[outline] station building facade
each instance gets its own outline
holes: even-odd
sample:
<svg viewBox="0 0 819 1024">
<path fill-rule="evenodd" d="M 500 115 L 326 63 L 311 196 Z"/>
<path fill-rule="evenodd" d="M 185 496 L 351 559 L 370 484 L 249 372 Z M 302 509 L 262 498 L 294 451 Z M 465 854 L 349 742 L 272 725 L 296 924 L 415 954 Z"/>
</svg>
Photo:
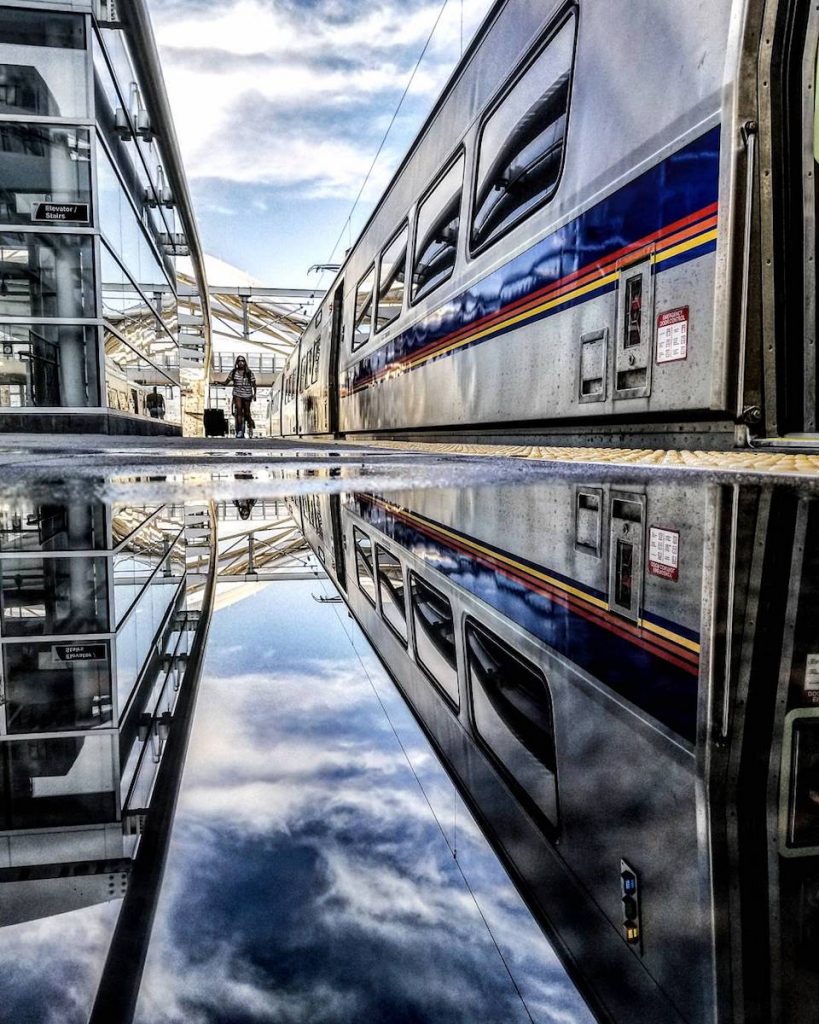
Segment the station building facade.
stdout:
<svg viewBox="0 0 819 1024">
<path fill-rule="evenodd" d="M 185 371 L 204 373 L 207 318 L 204 263 L 144 3 L 130 0 L 120 15 L 114 0 L 91 0 L 87 3 L 0 2 L 0 430 L 129 433 L 180 433 Z M 191 255 L 195 278 L 180 293 L 174 259 L 181 255 Z"/>
</svg>

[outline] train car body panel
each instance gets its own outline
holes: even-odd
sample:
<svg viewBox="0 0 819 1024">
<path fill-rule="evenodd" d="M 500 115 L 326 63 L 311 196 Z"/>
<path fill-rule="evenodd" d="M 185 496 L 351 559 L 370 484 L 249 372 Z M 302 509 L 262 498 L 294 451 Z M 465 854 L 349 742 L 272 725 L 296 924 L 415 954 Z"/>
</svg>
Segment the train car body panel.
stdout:
<svg viewBox="0 0 819 1024">
<path fill-rule="evenodd" d="M 720 136 L 731 4 L 694 11 L 661 4 L 664 33 L 646 32 L 639 13 L 622 11 L 614 30 L 604 4 L 557 8 L 545 19 L 527 4 L 507 3 L 502 7 L 456 79 L 350 255 L 346 273 L 346 342 L 340 358 L 341 430 L 357 431 L 545 421 L 571 417 L 654 416 L 688 409 L 705 416 L 725 411 L 729 395 L 720 345 L 714 346 L 720 167 Z M 563 167 L 555 197 L 493 244 L 472 256 L 468 254 L 480 120 L 548 27 L 566 17 L 576 26 L 577 35 Z M 461 146 L 466 154 L 458 250 L 451 278 L 411 308 L 353 352 L 356 283 L 377 260 L 381 243 L 408 217 L 412 237 L 423 191 Z M 615 46 L 611 31 L 639 41 L 641 89 L 616 89 L 608 63 L 599 58 Z M 646 260 L 641 350 L 628 346 L 623 311 L 630 266 Z M 681 61 L 669 91 L 668 38 L 682 40 L 698 53 L 698 62 Z"/>
</svg>

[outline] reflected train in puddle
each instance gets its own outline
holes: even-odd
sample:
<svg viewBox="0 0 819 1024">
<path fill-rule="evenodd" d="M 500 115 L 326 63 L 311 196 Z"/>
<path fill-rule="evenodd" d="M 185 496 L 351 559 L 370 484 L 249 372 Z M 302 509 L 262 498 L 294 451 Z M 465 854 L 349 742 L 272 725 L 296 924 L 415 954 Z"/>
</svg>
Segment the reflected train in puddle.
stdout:
<svg viewBox="0 0 819 1024">
<path fill-rule="evenodd" d="M 294 515 L 578 986 L 601 1021 L 810 1021 L 819 997 L 819 973 L 810 955 L 819 933 L 819 656 L 816 645 L 819 503 L 808 494 L 784 487 L 725 485 L 638 475 L 628 483 L 589 479 L 590 472 L 531 486 L 300 496 L 293 504 Z"/>
</svg>

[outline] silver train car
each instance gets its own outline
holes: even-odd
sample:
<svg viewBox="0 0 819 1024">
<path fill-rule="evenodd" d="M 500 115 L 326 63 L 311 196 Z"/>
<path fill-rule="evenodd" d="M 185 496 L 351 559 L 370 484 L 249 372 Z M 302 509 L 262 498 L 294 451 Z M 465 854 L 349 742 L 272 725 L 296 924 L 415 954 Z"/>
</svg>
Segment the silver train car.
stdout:
<svg viewBox="0 0 819 1024">
<path fill-rule="evenodd" d="M 680 483 L 623 474 L 603 479 L 568 477 L 530 486 L 373 494 L 303 495 L 293 505 L 306 536 L 599 1021 L 607 1022 L 809 1024 L 819 1003 L 819 969 L 814 956 L 819 930 L 819 671 L 814 626 L 819 609 L 815 570 L 819 561 L 819 498 L 793 490 L 725 485 L 695 479 Z"/>
<path fill-rule="evenodd" d="M 499 0 L 488 15 L 344 263 L 284 370 L 280 406 L 271 413 L 271 434 L 535 438 L 721 448 L 774 441 L 809 446 L 817 429 L 814 102 L 819 10 L 805 0 L 716 0 L 712 3 L 654 0 L 641 4 Z"/>
</svg>

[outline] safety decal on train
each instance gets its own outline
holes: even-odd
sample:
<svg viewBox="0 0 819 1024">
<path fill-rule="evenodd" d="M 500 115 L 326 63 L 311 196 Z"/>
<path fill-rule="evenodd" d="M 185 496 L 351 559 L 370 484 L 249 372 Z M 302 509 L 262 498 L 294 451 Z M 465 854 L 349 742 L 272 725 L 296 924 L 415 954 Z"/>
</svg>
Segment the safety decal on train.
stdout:
<svg viewBox="0 0 819 1024">
<path fill-rule="evenodd" d="M 651 526 L 649 533 L 649 572 L 658 577 L 675 582 L 679 580 L 679 532 L 672 530 Z"/>
<path fill-rule="evenodd" d="M 685 306 L 661 312 L 657 319 L 657 337 L 656 360 L 658 364 L 674 362 L 686 359 L 688 353 L 689 307 Z"/>
<path fill-rule="evenodd" d="M 805 675 L 803 689 L 804 705 L 819 706 L 819 654 L 812 653 L 807 656 Z"/>
</svg>

